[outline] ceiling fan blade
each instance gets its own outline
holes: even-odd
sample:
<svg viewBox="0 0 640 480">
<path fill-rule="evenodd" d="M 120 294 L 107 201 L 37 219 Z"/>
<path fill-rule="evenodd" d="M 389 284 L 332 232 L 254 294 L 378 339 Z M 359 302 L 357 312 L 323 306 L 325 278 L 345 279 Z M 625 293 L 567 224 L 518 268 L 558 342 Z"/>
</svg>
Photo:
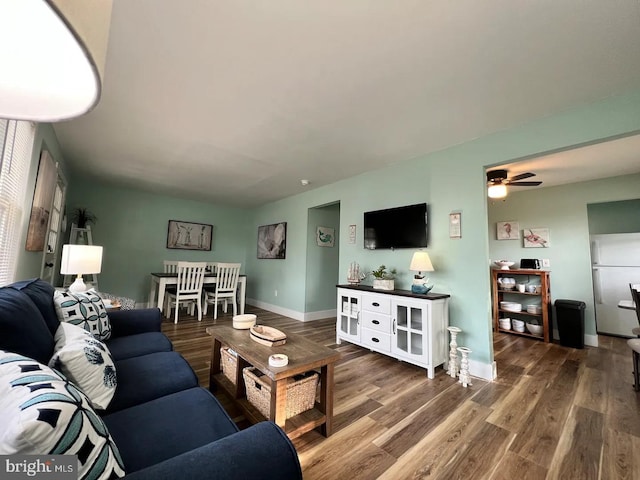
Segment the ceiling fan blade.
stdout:
<svg viewBox="0 0 640 480">
<path fill-rule="evenodd" d="M 535 176 L 535 174 L 530 172 L 524 172 L 526 173 L 519 174 L 512 177 L 508 179 L 511 182 L 521 180 Z"/>
<path fill-rule="evenodd" d="M 542 184 L 542 181 L 527 181 L 525 182 L 510 182 L 506 185 L 513 186 L 537 186 Z"/>
</svg>

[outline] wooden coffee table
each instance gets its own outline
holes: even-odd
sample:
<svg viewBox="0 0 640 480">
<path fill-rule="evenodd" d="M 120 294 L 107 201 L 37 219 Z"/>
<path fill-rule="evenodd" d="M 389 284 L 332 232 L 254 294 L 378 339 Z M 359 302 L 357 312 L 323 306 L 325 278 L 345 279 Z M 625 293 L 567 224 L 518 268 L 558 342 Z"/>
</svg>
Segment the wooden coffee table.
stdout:
<svg viewBox="0 0 640 480">
<path fill-rule="evenodd" d="M 334 364 L 340 357 L 340 353 L 295 334 L 287 333 L 287 341 L 285 345 L 274 347 L 264 346 L 250 339 L 249 330 L 238 330 L 226 325 L 210 326 L 206 330 L 213 338 L 210 377 L 210 388 L 213 392 L 219 386 L 232 398 L 245 414 L 249 420 L 255 423 L 265 419 L 260 412 L 247 401 L 242 369 L 249 366 L 254 366 L 263 373 L 271 382 L 270 418 L 284 430 L 291 440 L 317 427 L 324 436 L 328 437 L 332 432 L 334 373 Z M 312 409 L 286 420 L 287 379 L 299 374 L 320 368 L 320 399 Z M 221 373 L 221 356 L 220 349 L 224 344 L 237 353 L 238 359 L 235 375 L 235 385 Z M 290 360 L 286 367 L 270 367 L 268 361 L 269 356 L 277 353 L 286 354 Z"/>
</svg>

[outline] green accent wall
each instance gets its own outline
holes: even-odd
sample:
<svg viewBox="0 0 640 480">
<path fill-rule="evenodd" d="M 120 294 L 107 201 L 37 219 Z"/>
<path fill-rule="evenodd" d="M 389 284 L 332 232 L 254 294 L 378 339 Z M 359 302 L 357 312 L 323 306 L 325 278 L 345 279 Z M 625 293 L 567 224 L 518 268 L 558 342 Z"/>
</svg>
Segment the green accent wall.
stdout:
<svg viewBox="0 0 640 480">
<path fill-rule="evenodd" d="M 640 232 L 640 199 L 638 198 L 631 200 L 597 203 L 587 205 L 589 228 L 589 234 L 628 233 Z"/>
<path fill-rule="evenodd" d="M 244 266 L 246 262 L 249 211 L 242 209 L 219 207 L 206 203 L 159 195 L 97 182 L 93 180 L 74 178 L 67 200 L 68 211 L 76 207 L 85 207 L 98 217 L 92 228 L 93 243 L 104 247 L 102 271 L 98 278 L 100 291 L 133 298 L 138 302 L 147 302 L 150 290 L 150 273 L 163 271 L 163 260 L 239 262 L 243 265 L 241 273 L 245 272 Z M 212 251 L 201 251 L 170 249 L 166 248 L 168 220 L 179 220 L 213 225 Z"/>
<path fill-rule="evenodd" d="M 36 131 L 32 153 L 31 163 L 23 212 L 23 219 L 22 238 L 20 243 L 23 247 L 20 251 L 17 264 L 16 279 L 26 279 L 39 277 L 42 265 L 43 252 L 30 252 L 25 250 L 26 239 L 36 180 L 39 165 L 40 157 L 42 150 L 48 150 L 54 162 L 58 163 L 58 168 L 66 178 L 66 172 L 64 159 L 60 150 L 57 138 L 51 124 L 39 124 Z M 59 264 L 55 268 L 59 273 Z M 61 241 L 58 248 L 61 249 Z"/>
</svg>

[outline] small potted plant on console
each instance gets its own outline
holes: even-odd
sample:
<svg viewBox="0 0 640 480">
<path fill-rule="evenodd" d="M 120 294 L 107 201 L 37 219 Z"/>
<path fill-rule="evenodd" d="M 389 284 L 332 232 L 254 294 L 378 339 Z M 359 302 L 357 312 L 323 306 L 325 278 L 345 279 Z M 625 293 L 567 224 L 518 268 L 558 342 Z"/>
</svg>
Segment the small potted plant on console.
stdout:
<svg viewBox="0 0 640 480">
<path fill-rule="evenodd" d="M 373 283 L 373 289 L 390 290 L 394 290 L 394 280 L 396 273 L 396 268 L 388 271 L 386 265 L 382 265 L 376 269 L 371 272 L 374 278 Z"/>
</svg>

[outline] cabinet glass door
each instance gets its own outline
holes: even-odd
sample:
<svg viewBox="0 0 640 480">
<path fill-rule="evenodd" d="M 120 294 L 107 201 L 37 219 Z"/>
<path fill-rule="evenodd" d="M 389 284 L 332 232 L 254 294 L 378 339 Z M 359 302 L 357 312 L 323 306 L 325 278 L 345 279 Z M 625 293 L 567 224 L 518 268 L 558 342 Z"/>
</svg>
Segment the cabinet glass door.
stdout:
<svg viewBox="0 0 640 480">
<path fill-rule="evenodd" d="M 395 338 L 391 349 L 398 355 L 415 360 L 425 362 L 426 338 L 427 333 L 426 324 L 426 311 L 422 306 L 418 306 L 408 303 L 396 303 L 393 308 L 394 318 L 393 333 Z"/>
<path fill-rule="evenodd" d="M 359 339 L 359 321 L 360 305 L 359 296 L 346 294 L 343 293 L 338 296 L 338 326 L 341 336 L 346 338 L 348 337 L 357 340 Z"/>
</svg>

